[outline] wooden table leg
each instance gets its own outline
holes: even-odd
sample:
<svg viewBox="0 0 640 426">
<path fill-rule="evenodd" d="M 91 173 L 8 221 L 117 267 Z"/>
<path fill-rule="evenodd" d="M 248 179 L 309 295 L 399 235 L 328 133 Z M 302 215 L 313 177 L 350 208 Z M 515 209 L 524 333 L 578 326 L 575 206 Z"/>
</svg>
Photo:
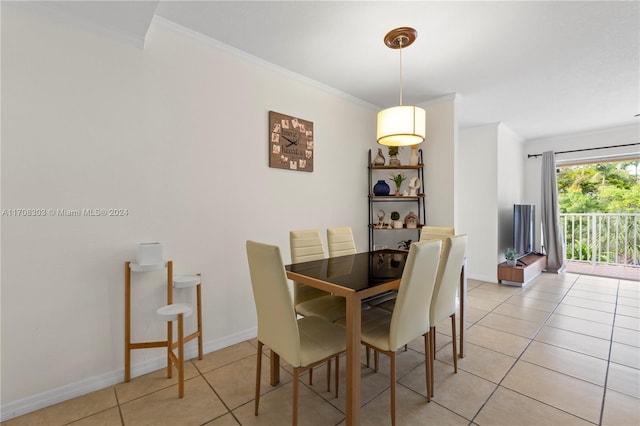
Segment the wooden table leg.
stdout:
<svg viewBox="0 0 640 426">
<path fill-rule="evenodd" d="M 280 381 L 280 359 L 279 355 L 272 350 L 270 350 L 270 384 L 275 387 Z"/>
<path fill-rule="evenodd" d="M 465 257 L 461 271 L 460 278 L 460 286 L 459 293 L 460 309 L 459 318 L 460 316 L 459 339 L 459 357 L 463 358 L 465 354 L 466 332 L 465 334 L 466 316 L 466 299 L 467 289 L 466 266 L 467 261 Z"/>
<path fill-rule="evenodd" d="M 360 355 L 361 325 L 361 304 L 359 299 L 355 297 L 355 294 L 350 294 L 346 299 L 346 329 L 347 333 L 346 352 L 346 372 L 347 376 L 346 389 L 346 424 L 350 426 L 360 424 L 359 418 L 361 397 L 360 392 L 360 378 L 361 380 Z"/>
</svg>

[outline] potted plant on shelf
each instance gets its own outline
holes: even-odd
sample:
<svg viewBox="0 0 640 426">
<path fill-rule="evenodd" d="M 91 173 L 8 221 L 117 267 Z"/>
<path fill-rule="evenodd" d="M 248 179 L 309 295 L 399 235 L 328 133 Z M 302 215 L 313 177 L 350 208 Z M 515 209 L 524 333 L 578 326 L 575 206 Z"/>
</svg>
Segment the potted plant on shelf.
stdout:
<svg viewBox="0 0 640 426">
<path fill-rule="evenodd" d="M 389 146 L 388 151 L 390 158 L 389 162 L 389 166 L 396 167 L 401 166 L 401 162 L 400 161 L 397 157 L 399 151 L 399 147 L 395 146 Z"/>
<path fill-rule="evenodd" d="M 395 173 L 397 174 L 392 173 L 390 179 L 391 180 L 395 182 L 396 188 L 395 194 L 396 196 L 400 196 L 401 194 L 400 189 L 403 181 L 407 179 L 406 175 L 403 173 Z"/>
<path fill-rule="evenodd" d="M 394 210 L 391 214 L 391 218 L 393 222 L 393 227 L 396 228 L 403 228 L 404 225 L 402 221 L 398 220 L 400 219 L 400 215 L 399 212 L 395 211 Z"/>
<path fill-rule="evenodd" d="M 504 254 L 505 252 L 505 256 L 507 263 L 508 266 L 515 266 L 517 261 L 518 255 L 519 255 L 518 251 L 513 248 L 506 248 Z"/>
</svg>

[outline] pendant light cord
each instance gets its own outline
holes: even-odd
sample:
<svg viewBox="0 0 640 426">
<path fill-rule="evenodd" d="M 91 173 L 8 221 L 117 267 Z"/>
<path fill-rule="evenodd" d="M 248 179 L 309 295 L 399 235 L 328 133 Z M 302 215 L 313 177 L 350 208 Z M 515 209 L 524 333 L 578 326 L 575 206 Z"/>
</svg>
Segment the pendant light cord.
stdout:
<svg viewBox="0 0 640 426">
<path fill-rule="evenodd" d="M 400 58 L 400 90 L 399 105 L 401 106 L 403 105 L 403 101 L 402 80 L 402 51 L 403 41 L 402 37 L 398 37 L 398 41 L 400 48 L 399 47 Z"/>
</svg>

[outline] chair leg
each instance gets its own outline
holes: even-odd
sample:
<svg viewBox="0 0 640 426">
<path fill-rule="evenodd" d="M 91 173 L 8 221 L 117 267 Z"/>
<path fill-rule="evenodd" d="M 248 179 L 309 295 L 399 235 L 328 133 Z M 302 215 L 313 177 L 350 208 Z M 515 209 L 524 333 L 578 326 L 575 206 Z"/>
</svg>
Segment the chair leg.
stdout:
<svg viewBox="0 0 640 426">
<path fill-rule="evenodd" d="M 298 396 L 299 374 L 299 368 L 294 366 L 293 373 L 293 398 L 292 421 L 292 426 L 297 426 L 298 408 Z"/>
<path fill-rule="evenodd" d="M 330 388 L 331 370 L 331 364 L 332 360 L 330 358 L 327 362 L 326 376 L 327 388 L 327 392 L 330 392 Z"/>
<path fill-rule="evenodd" d="M 178 365 L 177 367 L 178 371 L 179 393 L 179 398 L 184 398 L 184 314 L 180 313 L 178 315 Z"/>
<path fill-rule="evenodd" d="M 396 422 L 396 354 L 393 350 L 389 353 L 390 361 L 390 368 L 391 402 L 391 422 L 392 426 L 395 426 Z"/>
<path fill-rule="evenodd" d="M 430 369 L 430 362 L 431 358 L 430 351 L 430 333 L 428 332 L 424 335 L 425 355 L 425 371 L 426 389 L 427 401 L 430 402 L 431 400 L 431 383 L 430 376 L 431 378 Z"/>
<path fill-rule="evenodd" d="M 434 369 L 435 347 L 435 342 L 433 336 L 435 333 L 435 327 L 430 327 L 430 333 L 431 335 L 429 341 L 430 345 L 430 349 L 431 355 L 429 361 L 430 374 L 431 390 L 431 397 L 435 396 L 434 395 Z"/>
<path fill-rule="evenodd" d="M 271 348 L 270 353 L 270 382 L 271 386 L 276 386 L 280 381 L 280 358 L 279 354 L 275 352 Z"/>
<path fill-rule="evenodd" d="M 365 348 L 366 354 L 366 365 L 368 369 L 370 366 L 370 349 L 367 345 Z"/>
<path fill-rule="evenodd" d="M 432 359 L 436 360 L 436 349 L 435 351 L 436 345 L 436 327 L 434 326 L 433 326 L 430 328 L 432 341 L 432 350 L 433 348 L 432 355 Z"/>
<path fill-rule="evenodd" d="M 429 361 L 430 375 L 431 391 L 430 389 L 431 395 L 431 397 L 434 397 L 435 386 L 434 379 L 435 378 L 434 365 L 435 362 L 432 357 Z"/>
<path fill-rule="evenodd" d="M 339 386 L 339 355 L 337 355 L 335 359 L 336 360 L 335 377 L 335 397 L 338 398 Z"/>
<path fill-rule="evenodd" d="M 255 398 L 255 404 L 254 415 L 257 416 L 258 412 L 260 396 L 261 372 L 262 350 L 263 346 L 262 342 L 258 341 L 257 357 L 256 374 Z"/>
<path fill-rule="evenodd" d="M 312 386 L 313 384 L 313 368 L 310 368 L 309 371 L 309 385 Z"/>
<path fill-rule="evenodd" d="M 452 352 L 453 357 L 454 373 L 457 373 L 457 360 L 458 356 L 457 351 L 457 346 L 456 325 L 456 316 L 454 312 L 451 316 L 452 326 L 452 340 L 453 354 Z"/>
<path fill-rule="evenodd" d="M 377 372 L 378 372 L 379 368 L 379 352 L 376 350 L 374 350 L 374 371 Z"/>
</svg>

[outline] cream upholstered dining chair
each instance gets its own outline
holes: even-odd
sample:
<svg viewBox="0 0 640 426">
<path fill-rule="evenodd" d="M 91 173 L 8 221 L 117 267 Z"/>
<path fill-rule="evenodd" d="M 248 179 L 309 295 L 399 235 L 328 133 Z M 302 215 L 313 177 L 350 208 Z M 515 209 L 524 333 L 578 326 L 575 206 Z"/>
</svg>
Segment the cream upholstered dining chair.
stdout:
<svg viewBox="0 0 640 426">
<path fill-rule="evenodd" d="M 432 359 L 430 352 L 430 331 L 429 312 L 441 250 L 441 241 L 420 242 L 411 245 L 399 287 L 395 306 L 393 313 L 376 307 L 362 312 L 361 333 L 362 343 L 378 352 L 382 352 L 390 357 L 391 413 L 392 425 L 395 425 L 396 399 L 396 351 L 420 336 L 424 336 L 425 350 L 425 381 L 427 389 L 427 400 L 430 401 L 431 385 L 433 381 L 429 375 L 434 369 L 430 366 Z"/>
<path fill-rule="evenodd" d="M 357 252 L 351 227 L 335 227 L 327 229 L 327 240 L 329 253 L 329 257 L 345 256 L 358 253 Z"/>
<path fill-rule="evenodd" d="M 420 233 L 420 241 L 424 241 L 438 239 L 443 240 L 447 237 L 454 236 L 455 234 L 455 229 L 452 227 L 444 227 L 426 226 L 422 226 Z"/>
<path fill-rule="evenodd" d="M 303 316 L 317 316 L 332 322 L 342 317 L 346 316 L 346 306 L 345 299 L 321 290 L 295 282 L 293 282 L 294 304 L 295 312 Z M 316 229 L 309 230 L 300 230 L 290 231 L 290 240 L 291 262 L 295 263 L 325 259 L 325 252 L 320 231 Z M 313 369 L 309 368 L 309 385 L 313 384 Z M 327 363 L 327 373 L 330 374 L 331 364 L 330 359 Z"/>
<path fill-rule="evenodd" d="M 346 315 L 346 307 L 344 298 L 295 282 L 293 284 L 294 297 L 293 295 L 295 311 L 299 314 L 305 316 L 315 315 L 326 319 L 332 322 Z M 291 259 L 292 263 L 296 263 L 324 259 L 325 253 L 320 232 L 319 230 L 299 230 L 295 231 L 290 231 L 290 243 Z"/>
<path fill-rule="evenodd" d="M 448 317 L 451 317 L 453 358 L 454 372 L 457 373 L 456 308 L 456 293 L 459 286 L 460 275 L 465 255 L 467 240 L 467 235 L 459 235 L 452 237 L 448 237 L 443 240 L 443 245 L 440 263 L 438 267 L 438 271 L 431 301 L 430 311 L 431 337 L 430 341 L 431 353 L 435 355 L 435 343 L 436 324 Z M 433 374 L 433 370 L 430 374 L 431 380 L 431 396 L 434 396 Z M 461 328 L 465 325 L 461 323 Z M 430 367 L 433 368 L 433 362 Z"/>
<path fill-rule="evenodd" d="M 326 361 L 336 358 L 335 383 L 337 397 L 339 370 L 339 355 L 346 350 L 346 337 L 344 329 L 320 317 L 312 316 L 296 319 L 296 314 L 292 305 L 286 275 L 279 248 L 274 246 L 247 240 L 246 246 L 250 275 L 258 319 L 258 337 L 256 382 L 255 397 L 255 415 L 258 416 L 260 394 L 262 350 L 264 343 L 293 367 L 293 401 L 292 424 L 297 425 L 298 411 L 297 401 L 298 397 L 299 373 Z M 330 378 L 327 374 L 327 386 L 330 387 Z"/>
<path fill-rule="evenodd" d="M 435 240 L 441 240 L 441 241 L 450 236 L 454 236 L 455 231 L 453 227 L 422 226 L 420 233 L 420 242 Z M 395 304 L 395 300 L 394 293 L 393 293 L 383 298 L 378 298 L 374 301 L 367 301 L 370 305 L 391 311 L 393 311 Z M 441 262 L 444 260 L 441 257 Z"/>
</svg>

